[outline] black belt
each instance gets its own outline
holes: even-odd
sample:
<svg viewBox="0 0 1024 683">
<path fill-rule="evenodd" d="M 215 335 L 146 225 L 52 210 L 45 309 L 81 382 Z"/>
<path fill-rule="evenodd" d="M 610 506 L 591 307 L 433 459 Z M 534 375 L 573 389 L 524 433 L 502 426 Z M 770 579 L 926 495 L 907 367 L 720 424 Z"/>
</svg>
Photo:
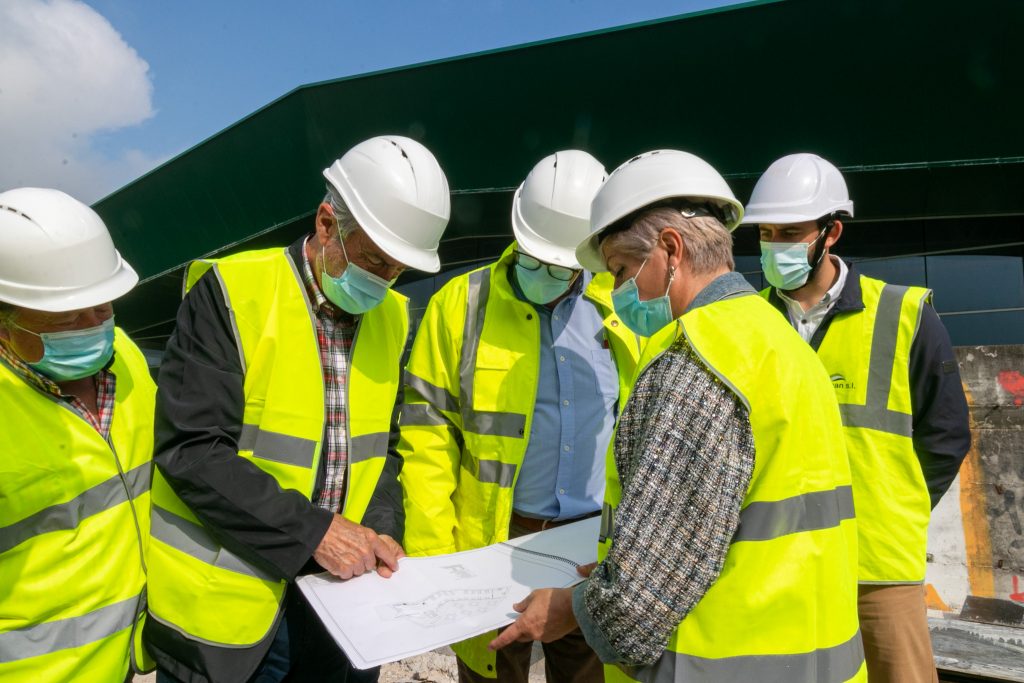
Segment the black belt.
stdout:
<svg viewBox="0 0 1024 683">
<path fill-rule="evenodd" d="M 536 532 L 595 517 L 602 513 L 598 510 L 578 517 L 562 520 L 547 520 L 523 516 L 513 511 L 511 517 L 512 524 L 519 526 L 532 532 Z"/>
</svg>

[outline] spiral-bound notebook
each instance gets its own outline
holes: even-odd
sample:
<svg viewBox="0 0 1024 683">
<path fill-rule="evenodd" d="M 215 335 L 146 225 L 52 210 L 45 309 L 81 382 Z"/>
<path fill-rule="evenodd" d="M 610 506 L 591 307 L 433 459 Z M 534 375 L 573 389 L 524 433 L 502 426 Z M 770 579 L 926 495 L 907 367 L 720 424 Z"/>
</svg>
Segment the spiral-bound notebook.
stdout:
<svg viewBox="0 0 1024 683">
<path fill-rule="evenodd" d="M 599 518 L 592 518 L 479 549 L 446 555 L 401 559 L 399 571 L 386 580 L 373 573 L 342 582 L 325 574 L 302 577 L 297 585 L 355 667 L 365 669 L 426 652 L 511 623 L 517 616 L 512 606 L 538 587 L 569 587 L 581 580 L 576 567 L 596 560 Z"/>
</svg>

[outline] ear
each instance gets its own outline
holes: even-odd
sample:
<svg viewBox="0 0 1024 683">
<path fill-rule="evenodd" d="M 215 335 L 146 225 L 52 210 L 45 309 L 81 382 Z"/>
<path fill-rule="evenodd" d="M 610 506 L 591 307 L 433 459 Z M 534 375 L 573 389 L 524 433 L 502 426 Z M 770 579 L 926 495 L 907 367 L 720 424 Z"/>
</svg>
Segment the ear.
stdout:
<svg viewBox="0 0 1024 683">
<path fill-rule="evenodd" d="M 672 267 L 678 270 L 686 255 L 685 245 L 679 232 L 670 226 L 662 229 L 659 235 L 659 244 L 667 251 L 667 264 Z"/>
<path fill-rule="evenodd" d="M 329 203 L 323 202 L 318 207 L 315 219 L 315 225 L 317 238 L 321 246 L 326 246 L 333 238 L 337 230 L 337 223 L 332 209 Z"/>
<path fill-rule="evenodd" d="M 825 247 L 829 249 L 838 242 L 842 234 L 843 228 L 843 223 L 839 220 L 835 220 L 833 227 L 830 231 L 825 241 Z"/>
</svg>

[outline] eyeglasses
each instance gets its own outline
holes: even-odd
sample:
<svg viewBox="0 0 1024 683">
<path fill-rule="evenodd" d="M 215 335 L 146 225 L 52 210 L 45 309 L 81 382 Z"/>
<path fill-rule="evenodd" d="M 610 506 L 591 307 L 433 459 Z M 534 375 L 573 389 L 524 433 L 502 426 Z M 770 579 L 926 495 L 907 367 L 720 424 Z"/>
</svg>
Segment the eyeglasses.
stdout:
<svg viewBox="0 0 1024 683">
<path fill-rule="evenodd" d="M 367 238 L 364 233 L 356 248 L 355 254 L 365 269 L 379 277 L 383 277 L 382 273 L 391 276 L 388 281 L 394 282 L 407 269 L 404 264 L 388 261 L 375 247 L 371 249 L 365 242 Z M 347 248 L 339 230 L 338 238 L 347 262 L 351 262 Z"/>
<path fill-rule="evenodd" d="M 577 274 L 579 270 L 557 265 L 545 263 L 533 257 L 518 251 L 514 251 L 514 260 L 516 264 L 526 270 L 533 271 L 539 270 L 542 266 L 546 266 L 548 274 L 555 279 L 566 282 L 571 281 Z"/>
</svg>

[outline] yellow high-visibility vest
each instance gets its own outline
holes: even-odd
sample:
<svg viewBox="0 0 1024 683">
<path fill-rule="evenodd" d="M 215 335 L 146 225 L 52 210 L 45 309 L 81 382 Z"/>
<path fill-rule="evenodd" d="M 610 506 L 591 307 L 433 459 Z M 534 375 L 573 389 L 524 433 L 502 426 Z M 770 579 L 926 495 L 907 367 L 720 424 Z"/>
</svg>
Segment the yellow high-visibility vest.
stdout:
<svg viewBox="0 0 1024 683">
<path fill-rule="evenodd" d="M 114 358 L 109 370 L 116 376 L 115 401 L 108 441 L 73 409 L 30 385 L 0 361 L 0 406 L 5 418 L 0 433 L 0 680 L 41 682 L 88 681 L 123 681 L 133 661 L 137 670 L 149 669 L 140 642 L 145 605 L 146 562 L 150 520 L 150 486 L 155 388 L 142 353 L 120 329 L 115 329 Z"/>
<path fill-rule="evenodd" d="M 682 336 L 702 362 L 748 408 L 755 448 L 755 466 L 741 509 L 740 523 L 717 580 L 671 635 L 666 651 L 655 665 L 634 670 L 606 667 L 606 680 L 676 681 L 774 681 L 827 683 L 867 679 L 857 617 L 856 538 L 850 471 L 844 450 L 840 417 L 825 372 L 807 345 L 765 301 L 751 293 L 697 307 L 651 338 L 639 364 L 645 368 Z M 607 556 L 614 531 L 614 514 L 622 495 L 612 447 L 609 451 L 608 481 L 599 558 Z"/>
<path fill-rule="evenodd" d="M 910 352 L 920 323 L 923 306 L 930 302 L 931 290 L 894 285 L 861 275 L 860 281 L 864 310 L 837 314 L 828 327 L 817 353 L 830 375 L 841 412 L 852 473 L 859 532 L 860 583 L 923 583 L 926 571 L 927 533 L 931 511 L 929 490 L 912 442 L 913 421 L 909 371 Z"/>
<path fill-rule="evenodd" d="M 452 279 L 431 300 L 415 339 L 407 369 L 400 449 L 405 460 L 402 475 L 406 512 L 405 550 L 411 554 L 430 555 L 476 548 L 507 540 L 513 505 L 514 489 L 527 447 L 536 398 L 540 360 L 540 321 L 533 306 L 517 297 L 508 280 L 513 244 L 498 262 Z M 639 339 L 615 315 L 610 298 L 612 279 L 607 273 L 594 276 L 583 294 L 603 315 L 605 335 L 618 371 L 619 396 L 625 393 L 639 354 Z M 494 654 L 486 649 L 493 632 L 453 646 L 464 662 L 480 675 L 495 677 Z"/>
<path fill-rule="evenodd" d="M 185 285 L 188 289 L 211 268 L 220 284 L 232 321 L 244 374 L 244 412 L 238 454 L 272 476 L 282 488 L 295 490 L 310 499 L 315 485 L 325 423 L 325 390 L 314 317 L 301 276 L 285 249 L 267 249 L 191 264 Z M 279 614 L 287 582 L 223 548 L 190 509 L 176 495 L 158 469 L 153 482 L 153 536 L 150 569 L 150 616 L 187 637 L 222 647 L 252 647 L 269 634 Z M 350 399 L 346 404 L 349 442 L 346 496 L 341 514 L 353 522 L 361 521 L 385 464 L 392 416 L 401 376 L 400 360 L 408 332 L 407 299 L 390 290 L 383 302 L 361 316 L 353 345 L 347 388 Z"/>
</svg>

